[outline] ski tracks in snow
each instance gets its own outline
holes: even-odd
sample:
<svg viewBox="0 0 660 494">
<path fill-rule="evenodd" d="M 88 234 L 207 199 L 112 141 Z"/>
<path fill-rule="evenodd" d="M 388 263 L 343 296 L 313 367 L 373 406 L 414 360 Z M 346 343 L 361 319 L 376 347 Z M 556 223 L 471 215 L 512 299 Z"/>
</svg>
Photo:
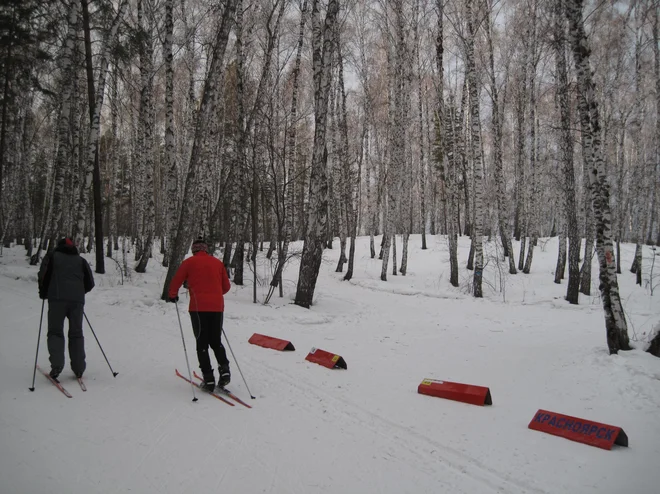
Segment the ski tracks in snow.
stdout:
<svg viewBox="0 0 660 494">
<path fill-rule="evenodd" d="M 301 409 L 312 398 L 314 402 L 322 401 L 335 404 L 330 409 L 341 416 L 341 420 L 352 423 L 360 428 L 369 430 L 373 435 L 386 437 L 391 443 L 385 453 L 397 462 L 404 462 L 423 472 L 436 482 L 444 482 L 456 494 L 457 484 L 445 481 L 439 469 L 443 468 L 452 471 L 455 475 L 470 479 L 480 486 L 478 490 L 464 491 L 470 493 L 494 492 L 510 494 L 520 493 L 535 494 L 548 494 L 548 492 L 523 481 L 504 475 L 474 458 L 448 445 L 429 438 L 419 433 L 412 428 L 401 425 L 383 415 L 376 413 L 340 396 L 322 391 L 311 383 L 301 380 L 299 376 L 294 376 L 283 370 L 259 360 L 253 360 L 251 364 L 263 368 L 263 380 L 272 381 L 274 375 L 278 375 L 278 380 L 298 390 L 298 396 L 305 396 L 305 401 L 301 401 Z M 309 405 L 305 407 L 309 413 L 317 413 L 317 409 Z M 401 450 L 405 450 L 406 454 L 402 455 Z"/>
</svg>

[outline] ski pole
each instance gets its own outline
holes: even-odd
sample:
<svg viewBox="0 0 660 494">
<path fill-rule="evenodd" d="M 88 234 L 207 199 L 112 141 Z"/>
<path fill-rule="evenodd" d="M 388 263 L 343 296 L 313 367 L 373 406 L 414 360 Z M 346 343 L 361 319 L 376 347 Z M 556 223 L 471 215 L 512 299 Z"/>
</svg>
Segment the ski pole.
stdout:
<svg viewBox="0 0 660 494">
<path fill-rule="evenodd" d="M 45 303 L 45 298 L 42 302 L 40 321 L 38 337 L 37 346 L 35 357 L 35 361 L 33 373 L 32 387 L 28 389 L 33 392 L 35 389 L 35 384 L 36 370 L 38 357 L 40 338 L 41 333 L 42 329 L 43 315 Z"/>
<path fill-rule="evenodd" d="M 256 397 L 252 395 L 252 394 L 249 389 L 249 387 L 241 370 L 239 365 L 232 348 L 227 337 L 226 333 L 222 327 L 222 332 L 224 335 L 233 358 L 235 363 L 244 382 L 247 390 L 250 395 L 251 399 L 256 399 Z"/>
<path fill-rule="evenodd" d="M 114 377 L 118 376 L 118 372 L 114 372 L 102 347 L 94 331 L 92 326 L 87 317 L 86 313 L 83 312 L 83 314 L 97 343 Z"/>
<path fill-rule="evenodd" d="M 175 306 L 179 325 L 182 339 L 183 346 L 189 377 L 189 381 L 191 385 L 191 388 L 193 396 L 193 402 L 199 401 L 198 400 L 195 394 L 195 388 L 193 384 L 191 371 L 190 368 L 185 341 L 179 312 L 178 307 L 178 302 L 175 302 Z"/>
</svg>

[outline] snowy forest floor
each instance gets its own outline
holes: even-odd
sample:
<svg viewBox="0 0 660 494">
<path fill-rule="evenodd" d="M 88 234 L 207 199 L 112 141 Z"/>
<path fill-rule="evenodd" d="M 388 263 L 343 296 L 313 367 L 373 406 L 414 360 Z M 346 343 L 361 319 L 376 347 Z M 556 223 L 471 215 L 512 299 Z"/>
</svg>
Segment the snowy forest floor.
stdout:
<svg viewBox="0 0 660 494">
<path fill-rule="evenodd" d="M 250 400 L 232 356 L 232 390 L 254 408 L 231 407 L 198 392 L 199 402 L 191 403 L 191 387 L 175 376 L 174 369 L 187 373 L 175 307 L 158 300 L 166 273 L 157 254 L 143 275 L 132 272 L 123 285 L 114 261 L 106 260 L 107 275 L 96 275 L 97 288 L 87 296 L 86 313 L 118 377 L 113 378 L 94 338 L 85 324 L 88 392 L 82 393 L 68 367 L 61 380 L 75 398 L 67 399 L 39 373 L 34 394 L 30 390 L 41 303 L 37 295 L 37 267 L 28 266 L 22 246 L 4 250 L 0 265 L 0 494 L 83 493 L 280 493 L 285 494 L 468 493 L 602 493 L 657 494 L 660 483 L 660 360 L 644 352 L 652 328 L 660 319 L 660 286 L 652 298 L 649 286 L 637 287 L 629 270 L 635 245 L 622 245 L 623 272 L 619 280 L 634 350 L 610 357 L 606 344 L 603 313 L 598 294 L 598 265 L 594 258 L 592 297 L 581 296 L 579 307 L 564 302 L 566 284 L 553 284 L 558 239 L 540 240 L 530 275 L 505 276 L 503 296 L 496 262 L 491 259 L 485 270 L 484 299 L 476 300 L 467 293 L 471 272 L 464 268 L 470 240 L 462 237 L 459 244 L 461 288 L 451 288 L 446 237 L 428 236 L 429 249 L 422 252 L 420 235 L 411 236 L 408 274 L 379 279 L 381 262 L 369 258 L 369 238 L 358 238 L 354 279 L 347 283 L 334 271 L 340 249 L 326 250 L 313 306 L 309 311 L 292 304 L 298 267 L 293 261 L 285 272 L 285 298 L 274 296 L 269 306 L 252 303 L 252 272 L 246 269 L 246 286 L 233 286 L 226 298 L 225 329 L 255 400 Z M 528 424 L 539 408 L 623 427 L 631 446 L 606 451 L 527 429 Z M 489 386 L 494 406 L 479 407 L 417 394 L 417 386 L 425 377 Z M 312 346 L 339 354 L 347 361 L 348 370 L 332 370 L 304 361 Z M 296 352 L 277 352 L 248 344 L 248 338 L 255 332 L 291 340 Z M 183 328 L 192 369 L 198 367 L 185 294 L 180 291 Z M 258 257 L 259 301 L 266 295 L 271 268 L 263 253 Z M 49 370 L 45 321 L 38 358 L 41 367 Z M 645 279 L 652 251 L 645 246 Z M 493 243 L 486 250 L 492 259 Z"/>
</svg>

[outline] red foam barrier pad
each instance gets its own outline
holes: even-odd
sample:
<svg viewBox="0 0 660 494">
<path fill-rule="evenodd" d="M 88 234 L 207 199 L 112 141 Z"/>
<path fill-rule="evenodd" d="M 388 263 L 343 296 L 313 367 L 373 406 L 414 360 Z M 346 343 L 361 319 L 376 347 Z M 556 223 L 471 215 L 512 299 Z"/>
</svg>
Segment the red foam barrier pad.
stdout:
<svg viewBox="0 0 660 494">
<path fill-rule="evenodd" d="M 418 393 L 431 396 L 453 400 L 475 405 L 492 405 L 492 400 L 489 388 L 480 386 L 430 379 L 425 379 L 418 385 Z"/>
<path fill-rule="evenodd" d="M 347 365 L 344 359 L 340 356 L 320 349 L 312 348 L 308 355 L 306 356 L 305 360 L 324 366 L 328 368 L 332 369 L 336 368 L 347 369 Z"/>
<path fill-rule="evenodd" d="M 624 447 L 628 447 L 628 438 L 625 432 L 619 427 L 610 425 L 539 409 L 528 426 L 529 429 L 536 430 L 607 450 L 611 450 L 612 446 L 616 444 Z"/>
<path fill-rule="evenodd" d="M 280 339 L 256 333 L 255 332 L 248 341 L 249 343 L 267 348 L 283 351 L 294 351 L 295 349 L 290 341 Z"/>
</svg>

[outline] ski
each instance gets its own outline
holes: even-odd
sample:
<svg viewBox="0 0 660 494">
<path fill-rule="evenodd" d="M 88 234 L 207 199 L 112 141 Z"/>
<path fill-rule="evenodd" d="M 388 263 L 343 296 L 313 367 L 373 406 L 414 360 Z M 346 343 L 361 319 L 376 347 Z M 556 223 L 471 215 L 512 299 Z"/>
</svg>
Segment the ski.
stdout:
<svg viewBox="0 0 660 494">
<path fill-rule="evenodd" d="M 218 389 L 221 393 L 248 408 L 253 408 L 248 404 L 246 403 L 236 396 L 230 391 L 222 387 L 219 386 L 215 389 Z M 196 372 L 197 371 L 193 371 L 194 376 L 201 381 L 203 381 L 202 377 L 199 376 Z"/>
<path fill-rule="evenodd" d="M 46 372 L 37 365 L 37 369 L 58 389 L 63 393 L 66 397 L 71 398 L 73 397 L 62 385 L 58 380 L 52 377 Z"/>
<path fill-rule="evenodd" d="M 84 392 L 88 391 L 87 390 L 86 386 L 82 378 L 77 378 L 78 384 L 79 384 L 82 391 Z"/>
<path fill-rule="evenodd" d="M 195 382 L 191 382 L 188 378 L 182 375 L 178 370 L 179 369 L 175 369 L 176 375 L 181 378 L 187 382 L 192 384 L 205 393 L 209 394 L 213 396 L 219 400 L 231 406 L 235 405 L 221 396 L 220 396 L 214 392 L 210 392 L 203 389 L 200 385 Z"/>
</svg>

